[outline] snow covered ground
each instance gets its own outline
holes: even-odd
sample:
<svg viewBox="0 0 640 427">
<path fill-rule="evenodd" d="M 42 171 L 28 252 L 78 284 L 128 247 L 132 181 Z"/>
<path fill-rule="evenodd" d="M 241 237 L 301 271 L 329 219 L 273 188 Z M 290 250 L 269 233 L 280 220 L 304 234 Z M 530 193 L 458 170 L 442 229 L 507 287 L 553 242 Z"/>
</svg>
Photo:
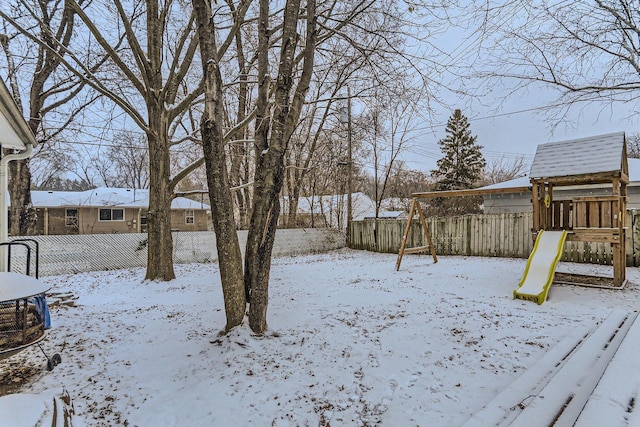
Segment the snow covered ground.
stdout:
<svg viewBox="0 0 640 427">
<path fill-rule="evenodd" d="M 32 366 L 37 373 L 22 389 L 23 393 L 47 393 L 64 388 L 72 398 L 76 411 L 75 419 L 89 426 L 372 426 L 460 426 L 580 324 L 606 318 L 613 309 L 634 310 L 640 308 L 640 274 L 634 267 L 627 270 L 629 285 L 622 291 L 554 285 L 544 305 L 512 299 L 512 294 L 524 270 L 526 260 L 490 258 L 441 257 L 436 265 L 428 256 L 405 256 L 400 272 L 394 271 L 396 255 L 341 250 L 325 254 L 276 258 L 272 268 L 268 317 L 269 331 L 265 337 L 253 337 L 246 325 L 223 337 L 217 334 L 225 323 L 217 264 L 176 265 L 177 279 L 169 283 L 145 282 L 143 268 L 47 277 L 43 279 L 53 287 L 52 292 L 75 295 L 75 306 L 56 305 L 52 309 L 53 328 L 44 344 L 46 351 L 60 353 L 63 360 L 51 373 L 41 368 L 46 361 L 36 347 L 0 362 L 0 371 Z M 559 269 L 587 272 L 599 267 L 560 263 Z"/>
</svg>

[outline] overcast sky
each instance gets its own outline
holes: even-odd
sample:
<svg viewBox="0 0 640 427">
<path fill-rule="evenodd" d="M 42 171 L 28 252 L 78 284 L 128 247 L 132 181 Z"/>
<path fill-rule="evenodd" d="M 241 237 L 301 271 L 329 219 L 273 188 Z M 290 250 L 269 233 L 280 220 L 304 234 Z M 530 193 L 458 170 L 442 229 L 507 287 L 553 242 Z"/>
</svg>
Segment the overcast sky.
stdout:
<svg viewBox="0 0 640 427">
<path fill-rule="evenodd" d="M 525 94 L 519 99 L 512 99 L 496 111 L 493 107 L 483 106 L 476 102 L 470 107 L 459 106 L 469 119 L 472 134 L 477 136 L 477 143 L 483 146 L 483 155 L 489 160 L 503 156 L 507 160 L 524 156 L 525 161 L 531 161 L 539 144 L 548 142 L 567 140 L 596 135 L 624 131 L 629 135 L 638 131 L 638 122 L 632 115 L 631 107 L 620 103 L 579 105 L 572 107 L 566 115 L 560 108 L 540 109 L 536 108 L 554 104 L 554 98 L 541 94 Z M 447 120 L 456 106 L 450 111 L 443 107 L 435 114 L 434 126 L 427 122 L 404 157 L 410 168 L 428 171 L 436 168 L 436 161 L 443 156 L 437 142 L 446 136 L 445 129 Z M 493 105 L 500 105 L 500 99 L 493 99 Z"/>
<path fill-rule="evenodd" d="M 513 159 L 523 155 L 526 161 L 532 161 L 538 144 L 549 142 L 567 140 L 607 133 L 624 131 L 629 135 L 640 131 L 640 124 L 633 114 L 634 104 L 610 103 L 577 104 L 569 107 L 544 108 L 556 105 L 559 94 L 548 86 L 540 85 L 518 93 L 505 101 L 504 97 L 515 83 L 505 79 L 498 82 L 489 95 L 484 95 L 477 98 L 443 94 L 444 105 L 432 104 L 433 112 L 418 129 L 414 145 L 404 156 L 410 168 L 428 172 L 436 167 L 436 161 L 443 156 L 437 142 L 445 136 L 445 125 L 454 109 L 459 108 L 469 120 L 472 134 L 478 136 L 477 143 L 484 147 L 483 153 L 488 161 L 503 156 L 507 159 Z M 474 24 L 467 22 L 465 28 L 451 28 L 434 41 L 437 47 L 450 54 L 452 64 L 474 56 L 476 61 L 483 60 L 477 54 L 480 43 L 474 31 Z M 457 84 L 452 76 L 441 75 L 441 82 L 455 88 Z M 471 87 L 475 84 L 465 79 Z M 502 20 L 509 18 L 504 16 L 497 19 Z M 479 92 L 485 89 L 480 87 Z"/>
</svg>

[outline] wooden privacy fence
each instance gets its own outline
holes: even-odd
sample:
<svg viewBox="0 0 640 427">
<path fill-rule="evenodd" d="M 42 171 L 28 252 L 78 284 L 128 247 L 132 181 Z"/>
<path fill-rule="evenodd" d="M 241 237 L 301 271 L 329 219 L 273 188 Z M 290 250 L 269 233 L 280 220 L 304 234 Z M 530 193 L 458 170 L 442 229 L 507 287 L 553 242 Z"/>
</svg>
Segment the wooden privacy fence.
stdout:
<svg viewBox="0 0 640 427">
<path fill-rule="evenodd" d="M 533 248 L 531 233 L 533 216 L 531 212 L 524 213 L 484 214 L 436 218 L 431 216 L 426 218 L 436 251 L 438 255 L 453 255 L 528 258 Z M 389 253 L 398 253 L 407 222 L 407 220 L 378 219 L 376 220 L 353 221 L 349 230 L 350 236 L 350 248 Z M 613 259 L 611 243 L 574 242 L 565 243 L 565 251 L 562 260 L 572 262 L 612 265 Z M 627 266 L 640 266 L 640 212 L 628 209 L 626 221 L 626 250 Z M 414 221 L 408 238 L 407 247 L 422 246 L 426 244 L 419 221 Z"/>
</svg>

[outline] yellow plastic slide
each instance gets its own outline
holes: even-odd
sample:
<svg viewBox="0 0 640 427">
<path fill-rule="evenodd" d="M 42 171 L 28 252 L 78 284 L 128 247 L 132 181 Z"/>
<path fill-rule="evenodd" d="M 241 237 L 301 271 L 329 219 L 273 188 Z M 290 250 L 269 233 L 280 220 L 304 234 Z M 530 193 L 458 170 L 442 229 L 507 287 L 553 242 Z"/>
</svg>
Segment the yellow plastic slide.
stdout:
<svg viewBox="0 0 640 427">
<path fill-rule="evenodd" d="M 541 304 L 546 301 L 549 289 L 553 281 L 555 270 L 563 252 L 567 231 L 540 231 L 537 236 L 533 250 L 527 262 L 523 277 L 514 293 L 514 298 L 538 302 L 536 303 Z"/>
</svg>

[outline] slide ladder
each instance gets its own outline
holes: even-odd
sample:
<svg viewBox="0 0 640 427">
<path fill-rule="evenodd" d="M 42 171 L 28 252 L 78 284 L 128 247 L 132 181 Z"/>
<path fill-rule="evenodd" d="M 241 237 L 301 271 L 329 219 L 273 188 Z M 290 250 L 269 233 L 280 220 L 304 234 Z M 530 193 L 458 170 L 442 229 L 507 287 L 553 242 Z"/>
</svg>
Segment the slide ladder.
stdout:
<svg viewBox="0 0 640 427">
<path fill-rule="evenodd" d="M 538 234 L 531 254 L 528 259 L 523 277 L 514 293 L 514 298 L 532 301 L 541 304 L 546 301 L 549 289 L 553 281 L 556 267 L 562 255 L 567 232 L 565 231 L 547 231 L 541 230 Z"/>
</svg>

